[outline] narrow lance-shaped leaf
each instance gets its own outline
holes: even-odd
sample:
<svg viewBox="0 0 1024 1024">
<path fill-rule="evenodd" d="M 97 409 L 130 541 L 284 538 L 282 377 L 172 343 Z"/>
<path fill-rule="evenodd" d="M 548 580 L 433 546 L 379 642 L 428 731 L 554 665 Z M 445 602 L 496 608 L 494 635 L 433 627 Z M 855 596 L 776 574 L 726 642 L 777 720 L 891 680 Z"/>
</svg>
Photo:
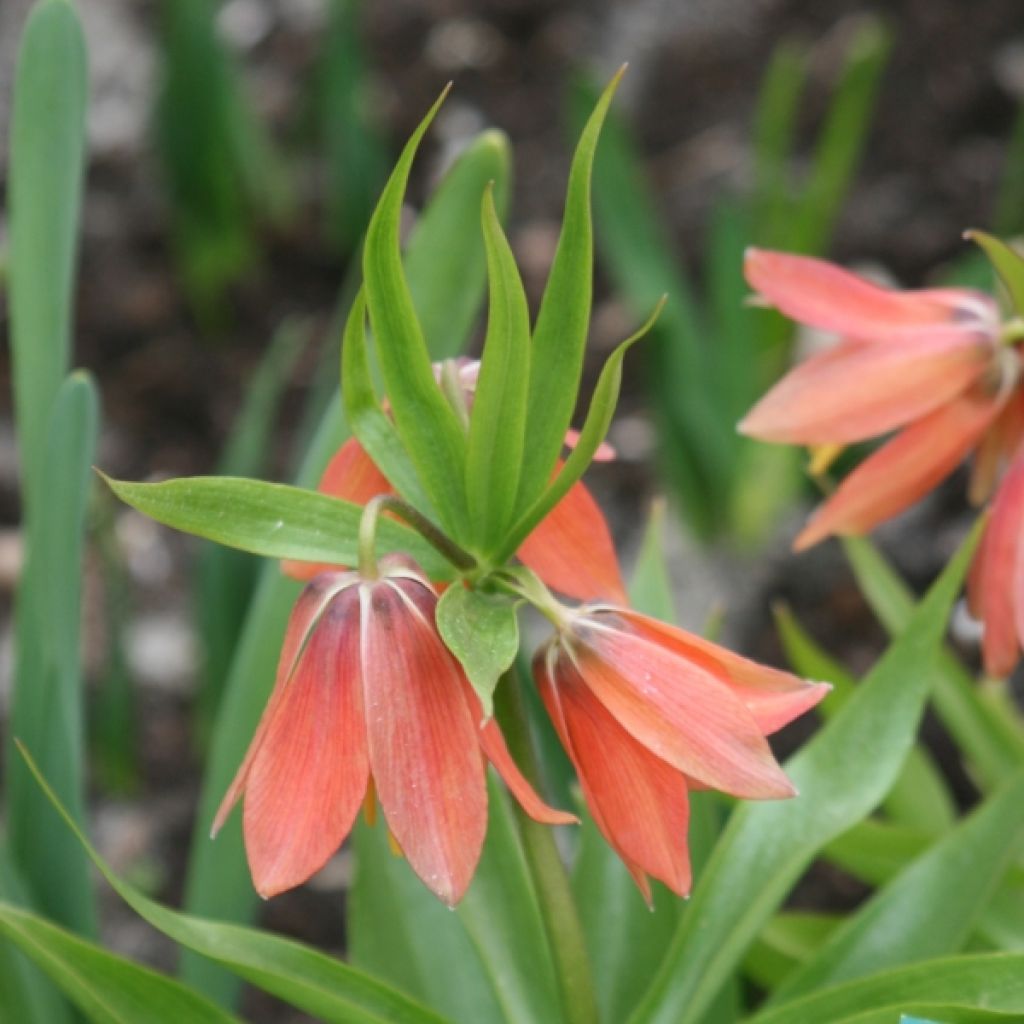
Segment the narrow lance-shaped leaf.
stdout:
<svg viewBox="0 0 1024 1024">
<path fill-rule="evenodd" d="M 1024 757 L 1024 729 L 1020 728 L 1018 712 L 1009 708 L 996 709 L 986 703 L 972 676 L 950 651 L 944 650 L 940 658 L 933 695 L 936 709 L 944 725 L 967 756 L 972 774 L 983 787 L 990 788 L 1001 783 L 1008 773 L 1014 771 Z M 869 539 L 858 537 L 843 537 L 841 543 L 866 600 L 891 636 L 902 635 L 915 610 L 914 600 L 907 586 L 892 569 Z"/>
<path fill-rule="evenodd" d="M 164 525 L 265 557 L 353 566 L 358 560 L 358 530 L 362 512 L 361 506 L 310 490 L 260 481 L 226 477 L 191 477 L 150 484 L 133 483 L 103 478 L 121 500 Z M 433 579 L 449 578 L 452 569 L 418 534 L 398 523 L 383 519 L 377 526 L 378 553 L 404 552 L 415 558 Z"/>
<path fill-rule="evenodd" d="M 363 261 L 366 298 L 379 361 L 397 429 L 443 525 L 460 541 L 468 540 L 469 530 L 463 479 L 467 442 L 461 423 L 438 386 L 402 264 L 399 242 L 400 213 L 412 162 L 422 139 L 445 96 L 445 92 L 435 103 L 408 142 L 385 189 L 368 228 Z"/>
<path fill-rule="evenodd" d="M 527 302 L 515 260 L 498 218 L 491 186 L 483 193 L 482 222 L 489 281 L 488 326 L 470 420 L 466 486 L 470 515 L 482 550 L 500 540 L 514 513 L 523 452 L 530 353 L 530 328 Z"/>
<path fill-rule="evenodd" d="M 827 988 L 781 1007 L 748 1018 L 748 1024 L 804 1024 L 821 1021 L 830 1024 L 889 1024 L 900 1019 L 900 1014 L 918 1014 L 930 1020 L 975 1024 L 1002 1020 L 1008 1024 L 1019 1019 L 1024 1010 L 1024 953 L 967 955 L 931 960 L 908 967 L 877 973 L 863 979 Z"/>
<path fill-rule="evenodd" d="M 614 415 L 621 385 L 623 360 L 628 350 L 648 333 L 660 314 L 665 302 L 664 296 L 645 323 L 632 335 L 620 344 L 608 358 L 599 377 L 587 416 L 577 442 L 558 475 L 521 516 L 503 543 L 496 562 L 500 563 L 510 558 L 520 545 L 581 477 L 589 465 L 605 437 Z"/>
<path fill-rule="evenodd" d="M 247 920 L 257 900 L 246 869 L 241 827 L 237 816 L 228 821 L 214 844 L 208 838 L 209 824 L 244 754 L 271 689 L 285 625 L 299 587 L 282 575 L 276 563 L 264 566 L 230 670 L 206 764 L 199 810 L 189 860 L 186 894 L 187 908 L 204 916 L 227 920 Z M 468 146 L 442 181 L 412 233 L 406 253 L 409 282 L 433 358 L 451 357 L 462 349 L 483 298 L 484 273 L 479 225 L 479 196 L 487 181 L 495 178 L 504 193 L 508 178 L 508 152 L 502 136 L 488 131 Z M 347 434 L 337 400 L 327 407 L 298 477 L 301 485 L 314 487 L 328 461 Z M 238 992 L 237 978 L 210 960 L 186 951 L 182 958 L 182 974 L 190 983 L 226 1003 Z M 438 261 L 435 254 L 443 248 L 447 259 Z"/>
<path fill-rule="evenodd" d="M 931 848 L 845 922 L 796 974 L 788 979 L 773 996 L 771 1004 L 779 1004 L 828 985 L 932 957 L 958 952 L 998 885 L 1024 834 L 1024 816 L 1019 812 L 1024 798 L 1024 771 L 1020 773 L 947 836 Z"/>
<path fill-rule="evenodd" d="M 47 428 L 52 404 L 68 370 L 74 272 L 84 159 L 85 115 L 88 88 L 85 44 L 74 6 L 62 0 L 48 0 L 35 5 L 27 22 L 20 47 L 13 93 L 8 201 L 10 232 L 10 304 L 13 393 L 26 514 L 30 514 L 33 495 L 32 477 L 42 471 Z"/>
<path fill-rule="evenodd" d="M 255 985 L 330 1024 L 442 1024 L 441 1019 L 385 985 L 332 958 L 292 940 L 280 938 L 265 931 L 201 919 L 171 910 L 147 898 L 119 877 L 93 847 L 81 828 L 73 821 L 35 765 L 25 747 L 19 744 L 19 751 L 43 793 L 63 819 L 64 824 L 118 895 L 143 919 L 182 946 L 212 958 Z M 161 1019 L 142 1012 L 125 1019 L 126 1023 Z M 188 1015 L 179 1010 L 174 1022 L 207 1019 Z M 218 1009 L 221 1016 L 212 1019 L 234 1020 Z M 199 997 L 189 989 L 182 988 L 198 1001 Z"/>
<path fill-rule="evenodd" d="M 42 503 L 32 508 L 29 551 L 17 599 L 15 683 L 9 725 L 11 734 L 35 745 L 60 794 L 80 820 L 85 812 L 83 679 L 80 658 L 80 609 L 85 517 L 98 424 L 98 398 L 90 378 L 81 372 L 70 376 L 56 396 L 38 486 Z M 48 808 L 40 808 L 33 784 L 11 746 L 8 750 L 8 826 L 10 851 L 37 906 L 55 920 L 87 935 L 96 932 L 96 911 L 87 863 Z"/>
<path fill-rule="evenodd" d="M 512 666 L 519 648 L 519 634 L 516 610 L 517 602 L 501 595 L 491 595 L 454 584 L 446 590 L 437 604 L 436 621 L 441 637 L 463 667 L 469 681 L 481 702 L 485 719 L 493 715 L 493 692 L 502 674 Z"/>
<path fill-rule="evenodd" d="M 889 790 L 912 744 L 934 674 L 938 653 L 948 618 L 978 536 L 977 528 L 920 604 L 905 632 L 889 649 L 844 708 L 785 767 L 800 795 L 792 800 L 744 804 L 735 811 L 692 898 L 691 903 L 651 989 L 632 1018 L 632 1024 L 688 1024 L 698 1021 L 743 957 L 746 950 L 820 847 L 871 812 Z"/>
<path fill-rule="evenodd" d="M 545 486 L 558 457 L 576 404 L 591 310 L 593 262 L 593 234 L 590 205 L 592 168 L 602 125 L 625 68 L 621 68 L 604 90 L 582 133 L 571 165 L 562 229 L 533 334 L 524 461 L 519 490 L 518 510 L 531 506 Z"/>
<path fill-rule="evenodd" d="M 394 425 L 382 408 L 374 387 L 367 352 L 365 327 L 366 307 L 364 295 L 361 290 L 355 298 L 345 326 L 342 346 L 341 369 L 341 388 L 346 417 L 350 428 L 370 457 L 399 494 L 425 514 L 430 514 L 431 507 Z"/>
<path fill-rule="evenodd" d="M 103 949 L 28 911 L 0 902 L 0 933 L 34 960 L 93 1024 L 137 1024 L 140 1020 L 152 1024 L 179 1024 L 184 1020 L 196 1024 L 240 1024 L 240 1020 L 179 982 Z"/>
</svg>

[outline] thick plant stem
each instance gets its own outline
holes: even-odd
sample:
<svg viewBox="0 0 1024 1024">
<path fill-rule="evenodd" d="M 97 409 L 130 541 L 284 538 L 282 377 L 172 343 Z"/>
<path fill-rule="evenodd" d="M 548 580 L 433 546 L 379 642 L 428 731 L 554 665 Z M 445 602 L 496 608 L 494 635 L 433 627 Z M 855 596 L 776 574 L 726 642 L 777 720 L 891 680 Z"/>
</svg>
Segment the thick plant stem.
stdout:
<svg viewBox="0 0 1024 1024">
<path fill-rule="evenodd" d="M 582 928 L 565 866 L 561 859 L 551 826 L 541 824 L 528 817 L 516 802 L 515 810 L 526 861 L 536 889 L 545 930 L 552 948 L 565 1020 L 570 1024 L 596 1024 L 599 1019 L 590 966 Z M 512 669 L 504 677 L 496 692 L 496 711 L 511 753 L 528 779 L 539 789 L 539 764 L 531 742 L 528 719 L 517 673 Z"/>
</svg>

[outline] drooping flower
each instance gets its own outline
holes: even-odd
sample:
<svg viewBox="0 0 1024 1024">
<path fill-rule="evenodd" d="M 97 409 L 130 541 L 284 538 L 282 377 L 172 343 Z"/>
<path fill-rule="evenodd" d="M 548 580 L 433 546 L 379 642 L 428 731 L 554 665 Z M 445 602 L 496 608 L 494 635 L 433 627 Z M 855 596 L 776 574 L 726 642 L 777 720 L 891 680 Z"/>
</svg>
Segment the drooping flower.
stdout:
<svg viewBox="0 0 1024 1024">
<path fill-rule="evenodd" d="M 600 508 L 584 484 L 576 483 L 565 496 L 525 540 L 517 553 L 520 560 L 539 575 L 547 585 L 567 596 L 582 600 L 604 600 L 625 603 L 625 591 L 611 533 Z M 321 492 L 361 505 L 379 495 L 390 493 L 394 490 L 357 439 L 351 437 L 338 450 L 327 467 L 318 486 Z M 289 561 L 282 566 L 289 576 L 305 580 L 335 566 Z M 464 361 L 459 368 L 459 378 L 466 392 L 467 403 L 471 403 L 479 366 L 477 361 Z M 613 450 L 603 443 L 594 458 L 602 462 L 614 456 Z M 566 436 L 566 447 L 573 448 L 578 440 L 578 432 L 570 430 Z M 555 473 L 563 466 L 559 460 Z"/>
<path fill-rule="evenodd" d="M 1015 346 L 1006 344 L 997 305 L 988 295 L 960 288 L 895 291 L 880 287 L 822 260 L 750 249 L 744 262 L 747 279 L 763 301 L 802 323 L 841 335 L 839 343 L 798 365 L 761 399 L 739 426 L 740 431 L 763 440 L 834 448 L 897 431 L 863 461 L 816 511 L 793 545 L 800 551 L 834 534 L 863 534 L 917 502 L 974 453 L 970 497 L 979 503 L 991 495 L 1024 439 L 1024 402 L 1021 355 Z M 986 551 L 1007 551 L 1013 518 L 1019 535 L 1021 503 L 1009 475 L 1003 487 L 1012 487 L 1008 498 L 1000 490 L 972 573 L 971 606 L 985 623 L 984 660 L 989 673 L 1004 675 L 1016 660 L 1019 642 L 1007 625 L 1017 602 L 1010 571 Z"/>
<path fill-rule="evenodd" d="M 301 884 L 323 866 L 346 838 L 365 799 L 377 796 L 388 828 L 415 872 L 446 904 L 455 905 L 465 892 L 479 858 L 487 823 L 486 762 L 491 762 L 529 816 L 549 824 L 566 824 L 577 819 L 545 805 L 519 771 L 493 718 L 482 724 L 482 709 L 459 664 L 444 645 L 435 627 L 436 594 L 420 570 L 406 558 L 391 556 L 381 561 L 379 579 L 364 579 L 356 572 L 320 573 L 306 587 L 292 612 L 279 664 L 274 690 L 243 762 L 216 815 L 214 835 L 243 793 L 243 828 L 248 861 L 256 890 L 265 898 Z"/>
<path fill-rule="evenodd" d="M 555 636 L 535 655 L 534 672 L 543 701 L 579 777 L 586 802 L 600 831 L 624 862 L 649 903 L 649 875 L 683 896 L 690 890 L 691 874 L 686 839 L 689 812 L 688 791 L 707 787 L 749 799 L 786 798 L 796 793 L 776 761 L 765 738 L 817 703 L 829 690 L 828 684 L 806 682 L 786 673 L 759 665 L 699 637 L 624 608 L 594 605 L 566 614 Z"/>
</svg>

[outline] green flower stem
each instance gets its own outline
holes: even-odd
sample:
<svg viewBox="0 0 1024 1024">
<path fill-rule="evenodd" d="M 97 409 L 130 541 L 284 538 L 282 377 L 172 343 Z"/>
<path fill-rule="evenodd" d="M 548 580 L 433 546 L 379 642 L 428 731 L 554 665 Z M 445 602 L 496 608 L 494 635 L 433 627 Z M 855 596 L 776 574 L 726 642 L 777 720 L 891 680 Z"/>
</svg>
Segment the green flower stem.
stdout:
<svg viewBox="0 0 1024 1024">
<path fill-rule="evenodd" d="M 477 568 L 476 560 L 410 504 L 393 495 L 379 495 L 369 501 L 365 507 L 360 521 L 358 543 L 358 568 L 361 575 L 368 580 L 376 579 L 379 575 L 375 552 L 375 540 L 377 524 L 380 513 L 384 511 L 392 512 L 418 533 L 457 569 L 462 572 L 470 572 Z"/>
<path fill-rule="evenodd" d="M 596 1024 L 599 1018 L 590 965 L 581 924 L 567 873 L 556 844 L 552 827 L 535 822 L 515 802 L 515 811 L 526 861 L 536 888 L 545 930 L 552 948 L 565 1020 L 570 1024 Z M 538 788 L 540 778 L 539 764 L 531 742 L 528 718 L 517 674 L 514 669 L 507 672 L 496 694 L 496 713 L 503 730 L 511 753 L 526 777 Z"/>
</svg>

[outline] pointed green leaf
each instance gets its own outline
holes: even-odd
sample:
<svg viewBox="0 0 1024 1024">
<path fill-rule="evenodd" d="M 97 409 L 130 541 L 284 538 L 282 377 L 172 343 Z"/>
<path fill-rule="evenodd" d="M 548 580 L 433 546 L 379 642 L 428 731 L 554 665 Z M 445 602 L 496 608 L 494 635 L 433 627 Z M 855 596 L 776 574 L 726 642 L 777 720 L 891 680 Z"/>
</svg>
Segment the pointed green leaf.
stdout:
<svg viewBox="0 0 1024 1024">
<path fill-rule="evenodd" d="M 439 389 L 402 264 L 399 235 L 401 209 L 412 162 L 420 142 L 444 98 L 443 93 L 409 140 L 382 195 L 367 232 L 363 262 L 366 298 L 378 357 L 398 433 L 443 524 L 456 540 L 468 541 L 469 531 L 463 483 L 467 441 L 460 421 Z M 434 258 L 447 260 L 451 256 L 440 250 Z"/>
<path fill-rule="evenodd" d="M 486 277 L 483 243 L 480 232 L 479 203 L 485 189 L 493 181 L 495 204 L 500 216 L 505 212 L 510 184 L 510 148 L 506 135 L 498 130 L 487 130 L 475 138 L 456 160 L 439 185 L 414 228 L 405 251 L 404 260 L 409 287 L 432 360 L 442 360 L 460 355 L 479 315 Z"/>
<path fill-rule="evenodd" d="M 485 718 L 493 715 L 493 692 L 502 674 L 512 666 L 519 648 L 519 632 L 515 601 L 503 596 L 486 594 L 458 585 L 448 587 L 439 601 L 436 610 L 437 627 L 446 645 L 463 667 L 467 677 L 481 701 Z"/>
<path fill-rule="evenodd" d="M 352 566 L 358 561 L 357 539 L 362 510 L 358 505 L 302 488 L 232 477 L 191 477 L 150 484 L 125 482 L 103 477 L 116 495 L 128 505 L 165 525 L 232 547 L 267 557 Z M 377 529 L 378 553 L 403 552 L 411 555 L 433 579 L 450 578 L 451 567 L 413 531 L 391 520 L 381 520 Z"/>
<path fill-rule="evenodd" d="M 51 406 L 68 370 L 74 277 L 85 141 L 85 115 L 88 93 L 86 49 L 75 7 L 64 0 L 47 0 L 34 6 L 26 24 L 19 51 L 11 120 L 8 214 L 10 229 L 9 285 L 14 398 L 24 502 L 29 513 L 33 499 L 33 477 L 42 472 Z"/>
<path fill-rule="evenodd" d="M 899 778 L 883 804 L 892 820 L 939 835 L 951 827 L 956 817 L 956 808 L 946 783 L 928 751 L 919 744 L 909 754 Z M 795 672 L 802 677 L 830 682 L 834 688 L 829 698 L 819 709 L 819 713 L 827 719 L 834 716 L 853 694 L 856 685 L 849 673 L 816 644 L 788 609 L 780 606 L 774 609 L 778 631 L 789 660 Z"/>
<path fill-rule="evenodd" d="M 300 943 L 259 930 L 189 916 L 157 904 L 120 879 L 90 843 L 83 830 L 73 821 L 41 774 L 24 746 L 18 743 L 19 751 L 38 785 L 95 866 L 124 901 L 149 924 L 183 946 L 217 961 L 253 984 L 330 1024 L 441 1024 L 440 1019 L 397 992 L 338 961 Z M 172 1019 L 176 1022 L 204 1019 L 183 1014 Z M 141 1014 L 130 1021 L 156 1019 Z M 225 1014 L 216 1019 L 234 1019 Z"/>
<path fill-rule="evenodd" d="M 530 352 L 530 328 L 527 301 L 512 251 L 503 233 L 494 202 L 492 187 L 485 191 L 482 209 L 482 221 L 490 289 L 487 331 L 470 421 L 466 487 L 470 514 L 481 549 L 485 550 L 500 539 L 514 514 L 523 453 Z"/>
<path fill-rule="evenodd" d="M 366 307 L 364 295 L 361 291 L 355 298 L 345 326 L 342 347 L 342 364 L 341 386 L 346 418 L 352 432 L 380 470 L 400 495 L 426 515 L 431 514 L 431 507 L 393 422 L 383 410 L 374 387 L 367 353 L 365 327 Z"/>
<path fill-rule="evenodd" d="M 1024 731 L 1021 727 L 1019 713 L 1009 706 L 997 709 L 985 701 L 972 676 L 949 650 L 943 650 L 935 682 L 933 698 L 939 716 L 968 759 L 972 773 L 980 784 L 990 788 L 997 785 L 1024 760 Z M 914 599 L 906 585 L 887 563 L 876 547 L 867 538 L 847 537 L 842 539 L 844 550 L 867 602 L 891 636 L 902 635 L 914 611 Z"/>
<path fill-rule="evenodd" d="M 875 974 L 863 979 L 828 988 L 776 1009 L 766 1011 L 748 1019 L 748 1024 L 805 1024 L 812 1022 L 835 1024 L 880 1024 L 897 1020 L 900 1013 L 918 1013 L 932 1019 L 963 1024 L 985 1021 L 1005 1020 L 1007 1024 L 1020 1020 L 1024 1010 L 1024 954 L 986 954 L 945 958 Z"/>
<path fill-rule="evenodd" d="M 592 168 L 602 125 L 625 68 L 621 68 L 604 90 L 583 130 L 570 169 L 562 229 L 533 334 L 531 353 L 526 442 L 518 505 L 520 510 L 534 502 L 546 486 L 561 449 L 576 403 L 589 325 L 593 282 L 593 234 L 590 205 Z"/>
<path fill-rule="evenodd" d="M 743 972 L 759 986 L 769 992 L 776 988 L 790 973 L 813 955 L 842 921 L 841 915 L 796 911 L 781 911 L 768 922 L 744 959 Z"/>
<path fill-rule="evenodd" d="M 89 1020 L 95 1024 L 180 1024 L 184 1021 L 197 1024 L 239 1024 L 238 1019 L 180 983 L 155 971 L 113 954 L 25 910 L 0 902 L 0 933 L 16 945 L 47 973 Z"/>
<path fill-rule="evenodd" d="M 887 822 L 874 818 L 867 818 L 830 842 L 823 850 L 823 856 L 868 885 L 879 886 L 889 881 L 913 860 L 925 852 L 934 837 L 922 829 Z"/>
<path fill-rule="evenodd" d="M 932 847 L 846 921 L 805 965 L 774 993 L 771 1004 L 780 1004 L 812 991 L 873 972 L 959 951 L 996 889 L 1024 835 L 1024 771 L 1020 773 L 947 836 Z"/>
<path fill-rule="evenodd" d="M 800 795 L 792 800 L 742 804 L 736 809 L 701 879 L 657 978 L 632 1019 L 633 1024 L 687 1024 L 698 1020 L 736 968 L 754 938 L 819 849 L 868 814 L 886 796 L 911 746 L 924 708 L 949 615 L 979 534 L 976 529 L 918 608 L 908 628 L 889 649 L 844 708 L 785 767 Z"/>
<path fill-rule="evenodd" d="M 1014 249 L 999 239 L 983 231 L 972 230 L 965 233 L 965 237 L 974 242 L 984 251 L 1010 296 L 1016 316 L 1024 316 L 1024 258 Z"/>
<path fill-rule="evenodd" d="M 61 795 L 80 820 L 85 814 L 84 707 L 80 644 L 82 568 L 86 512 L 98 426 L 98 398 L 90 378 L 82 372 L 69 376 L 55 398 L 43 462 L 36 481 L 41 502 L 30 510 L 28 559 L 19 588 L 16 612 L 17 647 L 14 689 L 9 727 L 12 734 L 34 745 Z M 12 747 L 8 751 L 8 827 L 10 852 L 32 896 L 33 904 L 57 921 L 87 935 L 96 933 L 96 911 L 88 866 L 50 809 L 38 806 L 38 793 Z"/>
<path fill-rule="evenodd" d="M 657 320 L 665 301 L 664 296 L 644 324 L 612 352 L 601 371 L 582 430 L 575 446 L 556 477 L 520 517 L 504 541 L 496 560 L 499 564 L 509 559 L 533 530 L 562 499 L 585 472 L 606 435 L 612 420 L 618 400 L 622 377 L 622 363 L 627 352 L 634 344 L 645 336 Z"/>
</svg>

